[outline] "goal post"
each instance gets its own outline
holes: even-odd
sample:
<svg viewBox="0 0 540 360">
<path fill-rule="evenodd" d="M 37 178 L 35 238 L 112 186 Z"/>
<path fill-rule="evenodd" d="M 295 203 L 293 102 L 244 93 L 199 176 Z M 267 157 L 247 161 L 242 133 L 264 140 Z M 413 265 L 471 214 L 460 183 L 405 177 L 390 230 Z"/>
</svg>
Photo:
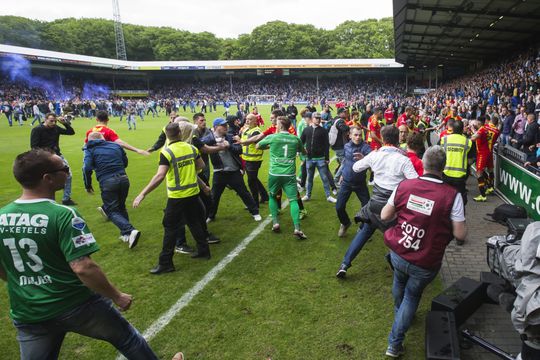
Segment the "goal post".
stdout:
<svg viewBox="0 0 540 360">
<path fill-rule="evenodd" d="M 265 95 L 251 94 L 247 96 L 247 100 L 251 103 L 250 104 L 256 103 L 254 104 L 271 104 L 275 103 L 276 99 L 276 95 Z"/>
</svg>

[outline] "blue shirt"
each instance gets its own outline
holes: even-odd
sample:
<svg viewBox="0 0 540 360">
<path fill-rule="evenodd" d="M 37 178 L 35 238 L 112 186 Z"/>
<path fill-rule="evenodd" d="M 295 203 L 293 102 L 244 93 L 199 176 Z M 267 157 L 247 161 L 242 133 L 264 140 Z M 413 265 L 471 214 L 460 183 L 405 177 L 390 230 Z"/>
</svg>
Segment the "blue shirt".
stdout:
<svg viewBox="0 0 540 360">
<path fill-rule="evenodd" d="M 372 151 L 371 147 L 366 143 L 362 141 L 357 145 L 352 141 L 350 141 L 344 145 L 344 158 L 342 175 L 345 182 L 357 185 L 361 183 L 365 184 L 366 171 L 364 171 L 357 173 L 352 170 L 352 166 L 356 161 L 354 158 L 354 153 L 360 153 L 365 156 Z"/>
<path fill-rule="evenodd" d="M 83 147 L 84 156 L 83 172 L 85 187 L 90 189 L 91 185 L 91 175 L 93 170 L 95 171 L 98 182 L 102 183 L 105 180 L 115 175 L 120 175 L 125 174 L 125 168 L 127 167 L 128 163 L 127 155 L 121 146 L 113 142 L 102 140 L 91 140 Z"/>
</svg>

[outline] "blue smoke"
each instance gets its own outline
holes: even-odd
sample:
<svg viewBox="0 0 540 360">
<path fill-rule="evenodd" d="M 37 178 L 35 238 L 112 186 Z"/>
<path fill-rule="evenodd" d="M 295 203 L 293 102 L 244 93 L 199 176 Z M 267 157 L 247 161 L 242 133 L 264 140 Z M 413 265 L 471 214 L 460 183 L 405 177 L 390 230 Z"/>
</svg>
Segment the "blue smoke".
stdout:
<svg viewBox="0 0 540 360">
<path fill-rule="evenodd" d="M 69 100 L 75 98 L 76 94 L 64 88 L 60 74 L 56 80 L 50 80 L 37 76 L 33 76 L 31 72 L 31 62 L 22 56 L 17 54 L 12 54 L 0 59 L 1 70 L 4 75 L 8 77 L 11 82 L 19 82 L 32 89 L 41 89 L 47 96 L 51 100 Z M 89 100 L 104 99 L 108 98 L 110 91 L 107 86 L 95 84 L 88 82 L 84 84 L 82 91 L 82 99 Z"/>
</svg>

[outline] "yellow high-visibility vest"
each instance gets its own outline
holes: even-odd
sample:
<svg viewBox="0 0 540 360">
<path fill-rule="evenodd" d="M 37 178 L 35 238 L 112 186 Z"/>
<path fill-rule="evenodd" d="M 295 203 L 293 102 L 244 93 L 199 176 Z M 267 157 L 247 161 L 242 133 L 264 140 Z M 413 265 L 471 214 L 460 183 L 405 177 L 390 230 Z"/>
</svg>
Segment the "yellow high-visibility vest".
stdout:
<svg viewBox="0 0 540 360">
<path fill-rule="evenodd" d="M 248 161 L 262 161 L 263 155 L 263 150 L 262 150 L 256 148 L 256 143 L 253 143 L 242 147 L 242 154 L 241 156 L 243 160 Z M 241 137 L 242 140 L 248 140 L 254 132 L 262 132 L 259 127 L 255 127 L 244 131 Z"/>
<path fill-rule="evenodd" d="M 463 135 L 459 134 L 451 134 L 443 137 L 441 145 L 446 153 L 446 163 L 444 171 L 444 174 L 449 177 L 459 178 L 465 176 L 467 172 L 467 157 L 472 145 L 472 141 Z"/>
<path fill-rule="evenodd" d="M 196 195 L 200 192 L 197 181 L 196 160 L 199 155 L 198 150 L 193 146 L 185 142 L 177 141 L 170 144 L 162 149 L 161 153 L 166 157 L 169 162 L 169 168 L 166 176 L 167 192 L 169 198 L 184 198 Z"/>
</svg>

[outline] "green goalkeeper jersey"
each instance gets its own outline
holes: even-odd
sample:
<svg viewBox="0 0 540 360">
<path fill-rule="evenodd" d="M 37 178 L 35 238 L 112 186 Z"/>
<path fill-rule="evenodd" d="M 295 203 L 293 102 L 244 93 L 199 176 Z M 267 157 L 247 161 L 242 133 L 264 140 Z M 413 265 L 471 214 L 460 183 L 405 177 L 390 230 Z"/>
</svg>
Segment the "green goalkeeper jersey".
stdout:
<svg viewBox="0 0 540 360">
<path fill-rule="evenodd" d="M 287 132 L 281 132 L 279 133 L 273 134 L 266 137 L 258 143 L 261 149 L 270 149 L 270 167 L 269 174 L 273 176 L 296 176 L 296 156 L 298 152 L 302 152 L 304 148 L 302 142 L 298 137 Z"/>
<path fill-rule="evenodd" d="M 72 309 L 86 301 L 93 293 L 85 286 L 71 269 L 69 262 L 76 259 L 96 252 L 99 248 L 83 218 L 73 209 L 56 203 L 48 199 L 38 199 L 34 200 L 17 200 L 0 209 L 0 265 L 6 274 L 11 308 L 10 315 L 14 320 L 25 323 L 33 323 L 52 319 Z"/>
</svg>

